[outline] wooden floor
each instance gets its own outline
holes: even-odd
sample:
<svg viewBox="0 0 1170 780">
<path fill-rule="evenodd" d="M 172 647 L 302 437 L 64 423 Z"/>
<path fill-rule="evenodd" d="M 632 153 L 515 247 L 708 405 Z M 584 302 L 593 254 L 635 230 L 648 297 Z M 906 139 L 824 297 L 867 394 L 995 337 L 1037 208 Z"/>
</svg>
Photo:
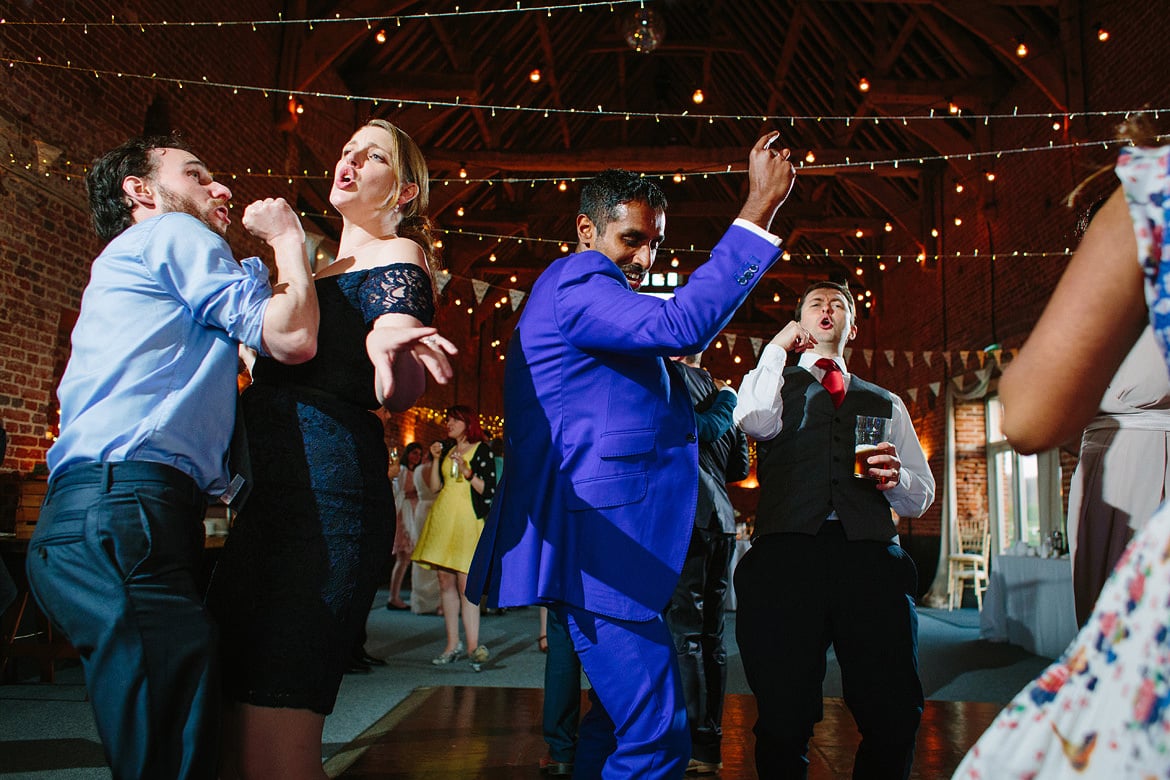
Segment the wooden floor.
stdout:
<svg viewBox="0 0 1170 780">
<path fill-rule="evenodd" d="M 457 687 L 420 688 L 325 764 L 329 776 L 354 780 L 362 778 L 398 778 L 416 780 L 541 778 L 537 763 L 547 750 L 541 736 L 541 689 Z M 918 780 L 948 779 L 969 747 L 987 727 L 1001 708 L 998 704 L 927 701 L 917 741 L 917 755 L 912 777 Z M 825 718 L 817 727 L 810 756 L 809 780 L 844 780 L 850 777 L 858 738 L 851 716 L 841 699 L 825 699 Z M 756 715 L 753 697 L 731 694 L 725 701 L 722 780 L 755 778 L 753 725 Z"/>
</svg>

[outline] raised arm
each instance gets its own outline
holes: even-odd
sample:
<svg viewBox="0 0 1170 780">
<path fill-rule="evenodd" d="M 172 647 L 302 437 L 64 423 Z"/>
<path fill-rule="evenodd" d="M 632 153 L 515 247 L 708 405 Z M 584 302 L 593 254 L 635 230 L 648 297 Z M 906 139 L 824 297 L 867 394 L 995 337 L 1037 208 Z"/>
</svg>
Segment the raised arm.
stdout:
<svg viewBox="0 0 1170 780">
<path fill-rule="evenodd" d="M 791 150 L 787 148 L 779 149 L 771 148 L 780 135 L 777 131 L 761 136 L 749 154 L 748 172 L 749 176 L 749 194 L 738 216 L 768 231 L 777 210 L 791 193 L 797 172 L 789 161 Z"/>
<path fill-rule="evenodd" d="M 999 387 L 1004 409 L 1003 431 L 1016 450 L 1027 454 L 1054 447 L 1078 434 L 1095 414 L 1107 385 L 1147 322 L 1141 270 L 1133 227 L 1122 190 L 1118 189 L 1095 216 L 1036 326 L 1016 359 L 1006 368 Z"/>
<path fill-rule="evenodd" d="M 245 211 L 242 223 L 249 233 L 265 241 L 274 251 L 277 278 L 272 286 L 273 294 L 264 314 L 262 336 L 263 347 L 268 354 L 281 362 L 293 364 L 305 362 L 316 355 L 319 318 L 318 306 L 312 276 L 304 245 L 304 233 L 297 215 L 282 197 L 253 202 Z"/>
</svg>

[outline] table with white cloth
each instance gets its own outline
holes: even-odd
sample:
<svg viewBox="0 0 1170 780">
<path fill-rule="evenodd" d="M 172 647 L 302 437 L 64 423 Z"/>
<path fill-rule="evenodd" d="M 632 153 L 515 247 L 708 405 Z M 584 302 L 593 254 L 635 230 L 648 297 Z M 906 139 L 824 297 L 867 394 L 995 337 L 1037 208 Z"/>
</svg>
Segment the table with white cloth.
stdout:
<svg viewBox="0 0 1170 780">
<path fill-rule="evenodd" d="M 1071 562 L 1069 558 L 1049 558 L 1009 555 L 1000 555 L 992 561 L 988 586 L 983 598 L 980 635 L 984 639 L 1018 645 L 1039 656 L 1055 658 L 1061 654 L 1077 633 L 1071 577 Z"/>
</svg>

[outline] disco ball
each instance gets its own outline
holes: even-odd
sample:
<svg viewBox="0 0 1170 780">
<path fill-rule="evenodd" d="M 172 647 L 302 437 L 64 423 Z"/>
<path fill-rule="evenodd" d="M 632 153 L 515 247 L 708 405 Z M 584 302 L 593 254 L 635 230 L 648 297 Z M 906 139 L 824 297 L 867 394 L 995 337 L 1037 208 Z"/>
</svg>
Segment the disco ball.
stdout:
<svg viewBox="0 0 1170 780">
<path fill-rule="evenodd" d="M 643 8 L 636 11 L 631 17 L 627 18 L 623 25 L 623 32 L 625 41 L 634 51 L 644 53 L 652 51 L 663 42 L 665 35 L 665 26 L 660 16 L 651 10 Z"/>
</svg>

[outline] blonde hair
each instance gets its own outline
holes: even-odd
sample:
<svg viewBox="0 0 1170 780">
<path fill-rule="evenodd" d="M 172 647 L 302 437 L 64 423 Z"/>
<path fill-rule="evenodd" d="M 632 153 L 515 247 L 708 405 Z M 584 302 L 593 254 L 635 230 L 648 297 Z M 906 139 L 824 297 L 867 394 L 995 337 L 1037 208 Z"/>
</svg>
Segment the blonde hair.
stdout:
<svg viewBox="0 0 1170 780">
<path fill-rule="evenodd" d="M 410 136 L 399 127 L 384 119 L 371 119 L 365 125 L 383 129 L 390 134 L 393 144 L 392 152 L 393 160 L 392 166 L 400 189 L 403 184 L 412 183 L 418 187 L 418 195 L 403 206 L 401 220 L 398 227 L 398 235 L 415 241 L 423 250 L 431 274 L 441 268 L 441 262 L 435 251 L 431 222 L 426 214 L 429 203 L 429 170 L 422 152 Z M 396 191 L 389 196 L 387 205 L 398 195 Z"/>
</svg>

